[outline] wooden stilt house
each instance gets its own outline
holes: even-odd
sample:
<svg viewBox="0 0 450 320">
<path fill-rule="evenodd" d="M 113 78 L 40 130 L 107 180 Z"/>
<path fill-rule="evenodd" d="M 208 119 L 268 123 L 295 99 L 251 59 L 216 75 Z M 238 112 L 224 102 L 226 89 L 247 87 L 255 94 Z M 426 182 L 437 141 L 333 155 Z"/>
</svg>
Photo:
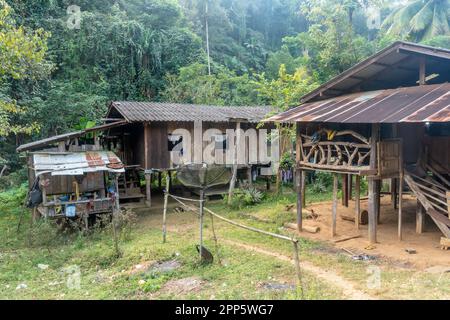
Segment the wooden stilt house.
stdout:
<svg viewBox="0 0 450 320">
<path fill-rule="evenodd" d="M 380 214 L 380 189 L 383 180 L 390 181 L 392 203 L 398 210 L 398 238 L 402 239 L 402 193 L 407 187 L 417 198 L 416 231 L 421 233 L 425 214 L 435 223 L 443 235 L 442 241 L 447 241 L 450 236 L 450 86 L 450 51 L 406 42 L 397 42 L 342 73 L 303 97 L 299 106 L 272 117 L 268 121 L 295 123 L 297 127 L 296 152 L 297 185 L 298 195 L 297 216 L 298 229 L 302 230 L 302 208 L 304 195 L 305 171 L 323 171 L 334 173 L 334 197 L 332 211 L 331 237 L 336 235 L 337 198 L 338 178 L 342 179 L 343 204 L 347 206 L 355 178 L 355 228 L 359 228 L 360 216 L 360 187 L 361 177 L 366 177 L 368 182 L 368 238 L 371 243 L 377 242 L 377 230 Z"/>
</svg>

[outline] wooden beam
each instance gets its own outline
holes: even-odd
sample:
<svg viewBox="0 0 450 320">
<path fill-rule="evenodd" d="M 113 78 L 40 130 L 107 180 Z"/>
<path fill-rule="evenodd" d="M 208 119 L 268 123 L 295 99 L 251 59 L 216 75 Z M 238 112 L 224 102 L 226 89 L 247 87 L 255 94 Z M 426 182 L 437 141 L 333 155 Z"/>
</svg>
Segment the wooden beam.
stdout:
<svg viewBox="0 0 450 320">
<path fill-rule="evenodd" d="M 450 217 L 450 191 L 447 191 L 446 194 L 447 206 L 448 214 L 449 219 Z"/>
<path fill-rule="evenodd" d="M 331 237 L 334 237 L 336 234 L 336 225 L 337 215 L 338 191 L 338 176 L 339 175 L 335 174 L 333 176 L 333 195 L 332 214 L 332 220 L 331 233 Z"/>
</svg>

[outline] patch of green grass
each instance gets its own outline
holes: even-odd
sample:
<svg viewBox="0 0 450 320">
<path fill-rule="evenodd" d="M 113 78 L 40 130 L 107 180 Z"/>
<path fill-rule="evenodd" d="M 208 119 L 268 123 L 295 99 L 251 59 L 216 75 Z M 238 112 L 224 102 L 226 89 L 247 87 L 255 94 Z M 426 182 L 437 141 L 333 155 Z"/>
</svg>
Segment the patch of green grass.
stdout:
<svg viewBox="0 0 450 320">
<path fill-rule="evenodd" d="M 235 241 L 292 257 L 293 249 L 290 243 L 237 228 L 215 219 L 214 225 L 218 241 L 217 251 L 213 239 L 211 219 L 207 214 L 205 221 L 205 245 L 214 255 L 214 263 L 210 265 L 200 265 L 195 245 L 198 241 L 197 217 L 191 213 L 175 214 L 171 212 L 168 216 L 169 230 L 166 244 L 162 243 L 160 212 L 147 213 L 138 216 L 134 224 L 129 224 L 127 232 L 121 232 L 119 243 L 121 255 L 116 256 L 111 227 L 99 228 L 86 235 L 79 232 L 58 232 L 52 222 L 40 222 L 31 227 L 29 223 L 30 212 L 20 207 L 21 201 L 11 192 L 1 196 L 8 201 L 1 202 L 0 223 L 0 298 L 7 299 L 226 299 L 300 299 L 300 290 L 268 290 L 263 285 L 267 283 L 283 283 L 295 285 L 297 281 L 294 265 L 286 261 L 231 245 L 227 240 Z M 400 270 L 375 262 L 382 270 L 381 288 L 368 290 L 366 286 L 368 266 L 373 263 L 354 261 L 342 254 L 332 254 L 328 245 L 321 242 L 300 239 L 300 260 L 312 262 L 323 269 L 332 270 L 354 283 L 356 287 L 376 296 L 387 298 L 441 298 L 449 295 L 448 276 L 431 275 L 413 270 Z M 268 196 L 261 204 L 237 210 L 230 209 L 221 201 L 207 203 L 207 207 L 236 221 L 268 231 L 288 234 L 282 227 L 283 223 L 294 218 L 295 213 L 285 211 L 285 205 L 295 203 L 295 195 L 286 191 L 286 196 Z M 304 299 L 335 299 L 344 298 L 342 291 L 331 284 L 318 280 L 313 273 L 303 272 Z M 180 263 L 180 267 L 168 273 L 157 273 L 152 268 L 153 263 L 175 259 Z M 170 290 L 170 282 L 187 278 L 197 278 L 200 284 L 197 288 L 181 288 L 177 291 Z M 17 226 L 22 212 L 24 217 L 19 231 Z M 146 265 L 144 269 L 136 269 L 136 265 Z M 26 288 L 15 288 L 24 283 Z"/>
</svg>

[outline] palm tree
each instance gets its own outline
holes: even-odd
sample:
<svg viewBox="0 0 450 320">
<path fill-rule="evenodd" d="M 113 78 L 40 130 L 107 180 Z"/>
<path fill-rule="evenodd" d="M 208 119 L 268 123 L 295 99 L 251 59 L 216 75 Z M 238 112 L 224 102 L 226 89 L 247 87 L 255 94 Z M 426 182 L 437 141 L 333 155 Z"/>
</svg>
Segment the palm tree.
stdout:
<svg viewBox="0 0 450 320">
<path fill-rule="evenodd" d="M 393 11 L 384 21 L 382 27 L 387 28 L 387 33 L 395 36 L 399 36 L 405 39 L 419 42 L 430 39 L 437 36 L 443 35 L 450 36 L 450 29 L 449 25 L 450 15 L 450 0 L 413 0 Z"/>
</svg>

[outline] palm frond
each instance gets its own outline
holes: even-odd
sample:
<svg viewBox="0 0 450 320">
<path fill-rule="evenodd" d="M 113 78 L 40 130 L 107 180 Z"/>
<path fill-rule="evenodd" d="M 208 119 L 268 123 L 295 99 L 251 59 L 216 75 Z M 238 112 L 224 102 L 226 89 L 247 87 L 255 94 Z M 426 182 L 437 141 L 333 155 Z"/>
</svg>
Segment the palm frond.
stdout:
<svg viewBox="0 0 450 320">
<path fill-rule="evenodd" d="M 436 6 L 437 6 L 435 1 L 433 0 L 428 0 L 426 4 L 412 17 L 409 24 L 411 29 L 409 30 L 413 33 L 416 33 L 424 31 L 431 23 L 433 25 Z"/>
</svg>

